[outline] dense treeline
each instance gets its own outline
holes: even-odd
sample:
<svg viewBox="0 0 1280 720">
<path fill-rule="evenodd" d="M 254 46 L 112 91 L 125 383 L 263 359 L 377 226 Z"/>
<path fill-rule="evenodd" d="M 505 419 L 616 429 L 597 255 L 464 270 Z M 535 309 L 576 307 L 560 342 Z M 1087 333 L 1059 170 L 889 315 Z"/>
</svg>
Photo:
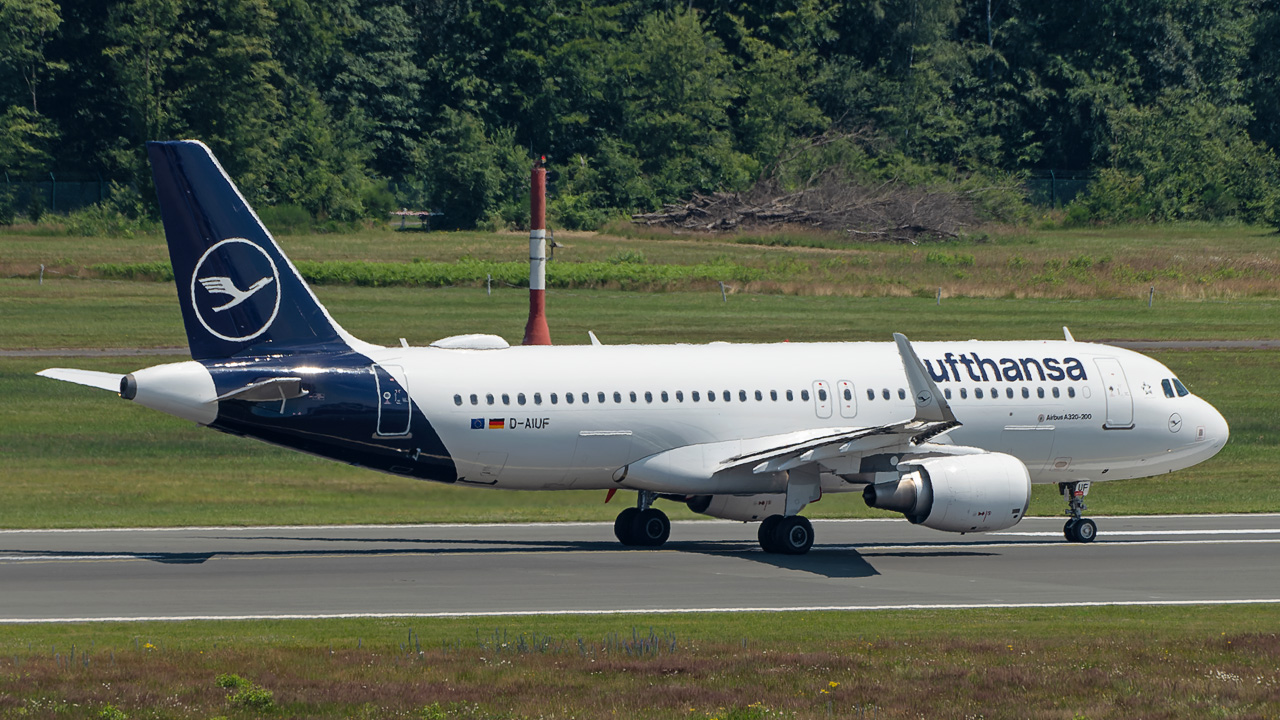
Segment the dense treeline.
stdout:
<svg viewBox="0 0 1280 720">
<path fill-rule="evenodd" d="M 747 0 L 526 2 L 487 0 L 0 0 L 0 166 L 16 177 L 77 168 L 146 187 L 144 140 L 180 137 L 204 139 L 255 203 L 299 206 L 320 217 L 347 219 L 383 212 L 393 203 L 442 209 L 452 226 L 516 219 L 524 210 L 524 179 L 533 156 L 546 154 L 554 172 L 552 211 L 565 225 L 590 225 L 618 211 L 646 210 L 696 192 L 745 189 L 764 176 L 793 185 L 833 167 L 861 181 L 924 185 L 975 177 L 1001 181 L 1040 169 L 1087 171 L 1096 179 L 1069 212 L 1073 219 L 1222 219 L 1280 222 L 1280 170 L 1273 150 L 1280 142 L 1280 7 L 1272 0 L 1102 0 L 1048 3 L 1030 0 Z"/>
</svg>

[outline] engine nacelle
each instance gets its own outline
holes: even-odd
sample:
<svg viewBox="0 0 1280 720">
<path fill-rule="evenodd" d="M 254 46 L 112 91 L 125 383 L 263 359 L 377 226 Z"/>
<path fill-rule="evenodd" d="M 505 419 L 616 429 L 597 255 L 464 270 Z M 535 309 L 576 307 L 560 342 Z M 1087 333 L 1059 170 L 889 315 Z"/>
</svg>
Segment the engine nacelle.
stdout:
<svg viewBox="0 0 1280 720">
<path fill-rule="evenodd" d="M 718 518 L 747 522 L 763 520 L 771 515 L 784 514 L 786 505 L 786 494 L 773 494 L 693 496 L 686 501 L 687 506 L 695 512 Z"/>
<path fill-rule="evenodd" d="M 1027 467 L 1015 457 L 999 453 L 983 453 L 974 455 L 950 456 L 905 461 L 899 466 L 900 478 L 892 482 L 868 485 L 863 493 L 867 506 L 903 513 L 910 522 L 937 530 L 962 533 L 995 531 L 1015 526 L 1023 517 L 1030 503 L 1031 485 Z"/>
</svg>

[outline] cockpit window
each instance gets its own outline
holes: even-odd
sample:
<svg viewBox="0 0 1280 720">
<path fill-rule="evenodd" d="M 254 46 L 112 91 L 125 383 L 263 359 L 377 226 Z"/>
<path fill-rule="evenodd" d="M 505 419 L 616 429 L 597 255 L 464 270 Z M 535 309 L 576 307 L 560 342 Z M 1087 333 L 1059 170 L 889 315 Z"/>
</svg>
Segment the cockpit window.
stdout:
<svg viewBox="0 0 1280 720">
<path fill-rule="evenodd" d="M 1191 393 L 1185 387 L 1177 378 L 1173 378 L 1172 381 L 1173 384 L 1179 397 L 1185 397 Z"/>
<path fill-rule="evenodd" d="M 1175 393 L 1173 389 L 1172 384 L 1170 379 L 1165 379 L 1161 381 L 1162 387 L 1165 397 L 1170 398 L 1175 397 Z"/>
</svg>

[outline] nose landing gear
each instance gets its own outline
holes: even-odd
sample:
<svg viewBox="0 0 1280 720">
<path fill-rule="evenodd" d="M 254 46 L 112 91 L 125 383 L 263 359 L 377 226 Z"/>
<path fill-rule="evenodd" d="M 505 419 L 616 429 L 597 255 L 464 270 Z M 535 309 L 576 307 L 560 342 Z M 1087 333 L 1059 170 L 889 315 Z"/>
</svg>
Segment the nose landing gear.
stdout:
<svg viewBox="0 0 1280 720">
<path fill-rule="evenodd" d="M 1088 494 L 1090 485 L 1088 481 L 1059 483 L 1059 489 L 1069 505 L 1066 514 L 1070 516 L 1064 527 L 1064 536 L 1067 541 L 1079 543 L 1089 543 L 1095 539 L 1097 532 L 1096 523 L 1091 519 L 1082 517 L 1083 513 L 1087 508 L 1083 498 Z"/>
</svg>

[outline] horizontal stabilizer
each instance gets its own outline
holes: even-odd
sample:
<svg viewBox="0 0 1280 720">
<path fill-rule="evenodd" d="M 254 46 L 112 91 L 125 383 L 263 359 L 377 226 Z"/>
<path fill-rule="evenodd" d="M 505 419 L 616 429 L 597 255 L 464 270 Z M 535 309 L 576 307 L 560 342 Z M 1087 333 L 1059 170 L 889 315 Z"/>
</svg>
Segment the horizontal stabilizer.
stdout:
<svg viewBox="0 0 1280 720">
<path fill-rule="evenodd" d="M 119 374 L 67 368 L 50 368 L 37 373 L 37 375 L 49 378 L 107 390 L 119 393 L 124 375 Z"/>
</svg>

